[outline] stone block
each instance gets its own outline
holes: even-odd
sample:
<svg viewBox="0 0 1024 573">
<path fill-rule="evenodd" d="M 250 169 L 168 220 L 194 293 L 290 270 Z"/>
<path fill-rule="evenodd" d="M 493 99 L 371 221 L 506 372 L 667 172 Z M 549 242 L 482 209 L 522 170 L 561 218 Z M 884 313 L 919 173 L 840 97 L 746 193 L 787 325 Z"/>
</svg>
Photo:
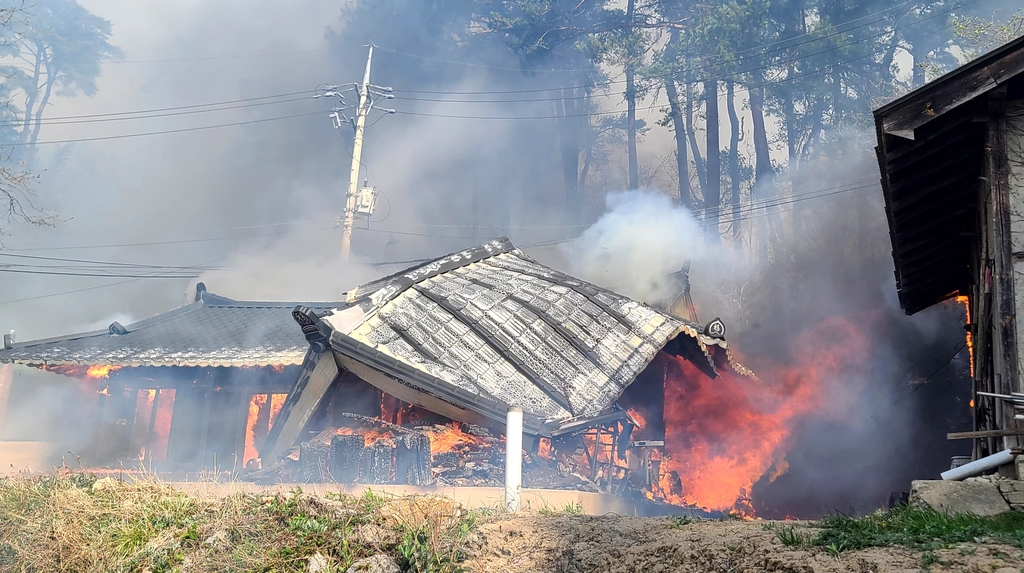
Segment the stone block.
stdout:
<svg viewBox="0 0 1024 573">
<path fill-rule="evenodd" d="M 1019 455 L 1015 457 L 1015 461 L 1014 465 L 1016 469 L 1016 480 L 1024 480 L 1024 455 Z"/>
<path fill-rule="evenodd" d="M 1010 506 L 1001 493 L 997 484 L 989 482 L 966 482 L 935 480 L 921 480 L 911 482 L 910 507 L 927 508 L 954 513 L 968 513 L 980 516 L 994 516 L 1010 511 Z"/>
<path fill-rule="evenodd" d="M 1024 492 L 1024 481 L 1014 480 L 1008 480 L 999 482 L 998 481 L 999 488 L 1001 492 L 1005 494 L 1013 492 Z"/>
<path fill-rule="evenodd" d="M 1003 495 L 1007 502 L 1012 505 L 1024 505 L 1024 492 L 1016 491 L 1005 493 Z"/>
</svg>

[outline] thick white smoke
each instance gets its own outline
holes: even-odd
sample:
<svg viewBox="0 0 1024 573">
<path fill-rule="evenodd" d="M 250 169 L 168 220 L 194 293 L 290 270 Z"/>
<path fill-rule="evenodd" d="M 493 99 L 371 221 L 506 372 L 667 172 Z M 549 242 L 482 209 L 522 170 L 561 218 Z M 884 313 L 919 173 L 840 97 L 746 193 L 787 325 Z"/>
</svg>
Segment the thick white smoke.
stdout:
<svg viewBox="0 0 1024 573">
<path fill-rule="evenodd" d="M 715 307 L 726 283 L 744 280 L 753 269 L 738 252 L 729 246 L 709 242 L 704 227 L 689 210 L 675 205 L 666 194 L 652 190 L 636 190 L 607 195 L 607 212 L 577 240 L 565 245 L 563 251 L 573 274 L 654 306 L 664 307 L 672 302 L 681 290 L 681 285 L 673 275 L 679 272 L 688 260 L 691 265 L 691 282 L 700 285 L 695 303 Z M 709 312 L 720 312 L 712 307 Z"/>
</svg>

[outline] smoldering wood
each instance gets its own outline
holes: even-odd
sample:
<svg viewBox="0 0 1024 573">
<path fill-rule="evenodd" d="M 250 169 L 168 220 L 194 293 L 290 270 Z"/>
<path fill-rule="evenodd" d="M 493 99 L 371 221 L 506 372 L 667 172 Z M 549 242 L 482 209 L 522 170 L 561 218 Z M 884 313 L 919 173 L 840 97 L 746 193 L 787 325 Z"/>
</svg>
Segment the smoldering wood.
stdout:
<svg viewBox="0 0 1024 573">
<path fill-rule="evenodd" d="M 431 445 L 430 440 L 426 435 L 409 433 L 401 436 L 396 441 L 396 482 L 400 484 L 417 485 L 426 485 L 432 483 L 431 468 Z"/>
<path fill-rule="evenodd" d="M 317 483 L 325 481 L 325 472 L 329 467 L 330 449 L 329 445 L 319 441 L 311 441 L 300 444 L 299 465 L 299 469 L 300 475 L 304 481 Z"/>
<path fill-rule="evenodd" d="M 366 448 L 362 459 L 361 482 L 373 484 L 385 484 L 394 483 L 395 467 L 395 446 L 382 440 Z"/>
<path fill-rule="evenodd" d="M 331 473 L 336 482 L 348 484 L 357 482 L 360 478 L 360 470 L 365 452 L 364 437 L 360 435 L 334 435 L 331 441 Z"/>
</svg>

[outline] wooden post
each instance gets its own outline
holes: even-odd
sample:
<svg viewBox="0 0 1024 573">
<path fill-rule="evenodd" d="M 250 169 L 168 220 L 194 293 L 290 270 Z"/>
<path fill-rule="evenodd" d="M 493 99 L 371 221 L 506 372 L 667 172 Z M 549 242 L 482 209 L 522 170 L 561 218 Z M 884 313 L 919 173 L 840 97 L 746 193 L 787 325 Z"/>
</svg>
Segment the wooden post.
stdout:
<svg viewBox="0 0 1024 573">
<path fill-rule="evenodd" d="M 213 396 L 217 386 L 217 378 L 215 369 L 207 370 L 204 402 L 199 431 L 199 444 L 197 448 L 197 457 L 196 462 L 200 470 L 205 469 L 207 462 L 209 431 L 209 425 Z"/>
<path fill-rule="evenodd" d="M 999 356 L 996 375 L 997 393 L 1010 394 L 1018 389 L 1017 335 L 1012 254 L 1011 217 L 1009 186 L 1009 168 L 1006 153 L 1005 91 L 1000 99 L 997 93 L 991 102 L 991 115 L 989 120 L 986 147 L 986 169 L 992 200 L 993 246 L 994 320 L 995 337 L 993 345 Z M 1017 427 L 1012 408 L 1004 408 L 998 402 L 995 408 L 1000 429 L 1009 429 Z M 1017 447 L 1017 437 L 1007 436 L 1003 438 L 1003 448 Z"/>
<path fill-rule="evenodd" d="M 14 364 L 0 364 L 0 433 L 3 432 L 8 406 L 9 395 L 13 382 Z"/>
<path fill-rule="evenodd" d="M 611 430 L 612 432 L 612 438 L 611 449 L 609 453 L 607 484 L 607 492 L 612 493 L 612 484 L 615 466 L 615 459 L 617 446 L 619 435 L 619 424 L 617 421 L 615 425 Z"/>
</svg>

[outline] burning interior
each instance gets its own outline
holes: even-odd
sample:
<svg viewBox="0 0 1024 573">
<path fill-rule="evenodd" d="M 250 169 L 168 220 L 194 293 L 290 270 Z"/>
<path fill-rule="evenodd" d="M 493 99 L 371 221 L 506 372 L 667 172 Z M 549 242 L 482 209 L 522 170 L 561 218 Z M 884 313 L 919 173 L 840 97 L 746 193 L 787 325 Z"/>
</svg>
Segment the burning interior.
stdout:
<svg viewBox="0 0 1024 573">
<path fill-rule="evenodd" d="M 126 327 L 114 322 L 107 331 L 11 345 L 0 352 L 2 362 L 35 366 L 73 378 L 90 433 L 73 451 L 85 466 L 115 468 L 139 463 L 166 474 L 231 472 L 239 478 L 264 482 L 325 481 L 344 483 L 477 486 L 502 484 L 506 415 L 510 408 L 523 410 L 524 486 L 598 491 L 683 503 L 696 503 L 671 457 L 686 454 L 665 448 L 674 393 L 685 393 L 685 379 L 713 379 L 727 371 L 731 377 L 754 379 L 751 373 L 731 359 L 720 319 L 704 325 L 669 314 L 536 263 L 503 238 L 398 273 L 351 291 L 344 302 L 320 304 L 242 302 L 212 295 L 200 283 L 194 304 Z"/>
</svg>

